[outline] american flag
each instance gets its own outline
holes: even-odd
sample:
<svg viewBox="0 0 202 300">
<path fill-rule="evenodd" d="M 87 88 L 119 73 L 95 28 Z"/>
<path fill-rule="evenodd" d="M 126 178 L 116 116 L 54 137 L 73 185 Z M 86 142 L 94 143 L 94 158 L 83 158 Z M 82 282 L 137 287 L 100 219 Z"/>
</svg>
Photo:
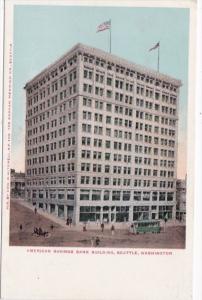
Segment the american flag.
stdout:
<svg viewBox="0 0 202 300">
<path fill-rule="evenodd" d="M 149 49 L 149 51 L 155 50 L 156 49 L 160 46 L 160 42 L 158 42 L 155 46 Z"/>
<path fill-rule="evenodd" d="M 97 27 L 97 32 L 103 31 L 111 28 L 111 20 L 107 21 L 101 24 Z"/>
</svg>

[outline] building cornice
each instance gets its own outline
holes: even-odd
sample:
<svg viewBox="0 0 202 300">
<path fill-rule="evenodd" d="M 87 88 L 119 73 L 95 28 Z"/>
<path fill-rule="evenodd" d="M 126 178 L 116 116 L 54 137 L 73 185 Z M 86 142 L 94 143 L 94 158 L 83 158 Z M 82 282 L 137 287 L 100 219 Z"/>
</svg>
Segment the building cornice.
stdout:
<svg viewBox="0 0 202 300">
<path fill-rule="evenodd" d="M 67 52 L 59 58 L 53 63 L 49 65 L 38 74 L 29 81 L 26 83 L 24 88 L 26 89 L 29 84 L 33 83 L 37 80 L 39 80 L 45 75 L 52 69 L 52 70 L 62 63 L 68 57 L 74 54 L 76 55 L 77 53 L 84 54 L 99 58 L 109 62 L 111 64 L 116 64 L 120 66 L 121 67 L 130 69 L 132 71 L 146 75 L 151 77 L 157 80 L 166 81 L 164 82 L 168 83 L 178 86 L 176 87 L 180 87 L 182 84 L 181 80 L 172 77 L 166 74 L 161 73 L 154 70 L 127 60 L 118 56 L 115 55 L 96 48 L 79 43 L 74 46 Z"/>
</svg>

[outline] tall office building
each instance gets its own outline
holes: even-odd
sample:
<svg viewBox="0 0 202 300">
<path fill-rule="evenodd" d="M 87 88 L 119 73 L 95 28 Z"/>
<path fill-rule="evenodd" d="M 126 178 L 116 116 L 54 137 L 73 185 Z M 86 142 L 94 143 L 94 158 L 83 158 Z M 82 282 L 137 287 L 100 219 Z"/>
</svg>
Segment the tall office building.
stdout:
<svg viewBox="0 0 202 300">
<path fill-rule="evenodd" d="M 26 99 L 26 199 L 49 212 L 65 218 L 70 215 L 76 224 L 80 222 L 101 220 L 99 221 L 117 222 L 171 218 L 175 218 L 176 196 L 177 140 L 178 122 L 178 101 L 181 82 L 168 76 L 128 61 L 98 49 L 92 48 L 78 43 L 67 53 L 45 69 L 25 85 Z"/>
</svg>

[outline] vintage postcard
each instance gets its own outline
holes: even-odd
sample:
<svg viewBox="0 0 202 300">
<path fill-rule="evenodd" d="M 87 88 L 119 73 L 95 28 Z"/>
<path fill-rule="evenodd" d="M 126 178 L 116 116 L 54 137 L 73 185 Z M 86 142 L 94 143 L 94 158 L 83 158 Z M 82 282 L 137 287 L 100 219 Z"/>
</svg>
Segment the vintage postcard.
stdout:
<svg viewBox="0 0 202 300">
<path fill-rule="evenodd" d="M 2 298 L 7 299 L 153 299 L 192 300 L 192 287 L 194 179 L 194 165 L 190 158 L 194 150 L 195 66 L 196 32 L 196 4 L 190 1 L 18 1 L 5 1 L 4 103 L 2 237 Z"/>
</svg>

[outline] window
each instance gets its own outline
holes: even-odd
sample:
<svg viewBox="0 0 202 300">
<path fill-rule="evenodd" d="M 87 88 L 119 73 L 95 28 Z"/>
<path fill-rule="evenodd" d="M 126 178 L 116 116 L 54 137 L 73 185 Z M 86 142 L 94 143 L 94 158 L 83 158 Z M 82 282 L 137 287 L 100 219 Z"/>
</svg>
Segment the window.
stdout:
<svg viewBox="0 0 202 300">
<path fill-rule="evenodd" d="M 112 109 L 112 105 L 110 104 L 106 104 L 106 109 L 107 111 L 111 111 Z"/>
<path fill-rule="evenodd" d="M 137 191 L 134 191 L 134 201 L 141 201 L 141 192 Z"/>
<path fill-rule="evenodd" d="M 168 192 L 167 195 L 167 201 L 173 201 L 174 197 L 174 194 L 172 192 Z"/>
<path fill-rule="evenodd" d="M 143 192 L 143 201 L 149 201 L 150 199 L 150 192 Z"/>
<path fill-rule="evenodd" d="M 106 136 L 111 136 L 111 129 L 110 128 L 106 128 Z"/>
<path fill-rule="evenodd" d="M 165 192 L 160 192 L 159 195 L 159 201 L 165 201 Z"/>
<path fill-rule="evenodd" d="M 107 98 L 112 98 L 112 91 L 111 90 L 107 90 Z"/>
<path fill-rule="evenodd" d="M 105 153 L 105 160 L 110 160 L 110 153 Z"/>
<path fill-rule="evenodd" d="M 93 201 L 97 201 L 101 200 L 101 190 L 92 190 L 92 199 Z"/>
<path fill-rule="evenodd" d="M 105 173 L 109 173 L 110 171 L 110 165 L 105 165 Z"/>
<path fill-rule="evenodd" d="M 123 201 L 129 201 L 130 199 L 130 191 L 123 191 Z"/>
<path fill-rule="evenodd" d="M 120 200 L 121 192 L 119 191 L 113 191 L 112 194 L 112 200 L 115 201 L 119 201 Z"/>
<path fill-rule="evenodd" d="M 67 200 L 74 200 L 74 190 L 72 189 L 68 189 L 67 192 Z"/>
<path fill-rule="evenodd" d="M 107 85 L 110 86 L 112 85 L 112 78 L 108 77 L 107 78 Z"/>
<path fill-rule="evenodd" d="M 104 201 L 108 201 L 110 198 L 110 191 L 109 190 L 105 190 L 104 193 Z"/>
<path fill-rule="evenodd" d="M 105 147 L 108 148 L 110 148 L 111 144 L 111 142 L 110 141 L 106 141 L 105 143 Z"/>
<path fill-rule="evenodd" d="M 107 124 L 111 124 L 111 116 L 106 116 L 106 122 Z"/>
<path fill-rule="evenodd" d="M 82 189 L 80 191 L 80 200 L 89 200 L 90 198 L 90 190 Z"/>
</svg>

